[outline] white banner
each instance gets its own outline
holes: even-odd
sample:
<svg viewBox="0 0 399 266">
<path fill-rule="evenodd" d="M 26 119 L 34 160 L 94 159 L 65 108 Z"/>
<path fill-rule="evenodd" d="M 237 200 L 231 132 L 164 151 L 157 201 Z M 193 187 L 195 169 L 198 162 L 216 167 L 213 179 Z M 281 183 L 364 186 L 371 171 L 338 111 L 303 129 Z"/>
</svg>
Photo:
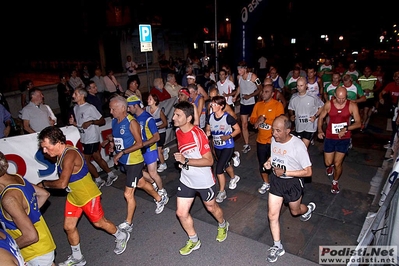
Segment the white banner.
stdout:
<svg viewBox="0 0 399 266">
<path fill-rule="evenodd" d="M 58 178 L 55 163 L 55 158 L 49 158 L 48 155 L 44 155 L 38 143 L 38 133 L 33 133 L 24 135 L 0 139 L 0 149 L 7 159 L 9 163 L 8 173 L 17 173 L 24 177 L 32 183 L 36 184 L 44 180 L 53 180 Z M 76 127 L 70 127 L 72 126 L 60 128 L 64 133 L 69 144 L 76 146 L 80 138 L 79 132 Z"/>
<path fill-rule="evenodd" d="M 24 177 L 32 183 L 37 184 L 44 180 L 54 180 L 58 178 L 55 163 L 55 158 L 49 158 L 48 155 L 43 154 L 42 150 L 39 146 L 37 138 L 39 133 L 33 133 L 24 135 L 0 139 L 0 150 L 6 157 L 9 163 L 8 173 L 17 173 Z M 163 109 L 168 121 L 168 127 L 166 131 L 166 138 L 165 145 L 175 139 L 175 133 L 172 119 L 173 115 L 174 105 L 177 101 L 177 97 L 163 101 L 158 105 Z M 68 145 L 69 144 L 75 146 L 82 150 L 82 145 L 80 142 L 80 135 L 76 127 L 70 126 L 60 128 L 65 134 Z M 110 134 L 112 134 L 111 125 L 112 118 L 107 116 L 105 125 L 100 127 L 101 138 L 100 143 Z M 108 155 L 108 145 L 101 149 L 101 155 L 110 167 L 113 166 L 113 162 Z M 103 170 L 93 161 L 92 162 L 99 172 Z"/>
</svg>

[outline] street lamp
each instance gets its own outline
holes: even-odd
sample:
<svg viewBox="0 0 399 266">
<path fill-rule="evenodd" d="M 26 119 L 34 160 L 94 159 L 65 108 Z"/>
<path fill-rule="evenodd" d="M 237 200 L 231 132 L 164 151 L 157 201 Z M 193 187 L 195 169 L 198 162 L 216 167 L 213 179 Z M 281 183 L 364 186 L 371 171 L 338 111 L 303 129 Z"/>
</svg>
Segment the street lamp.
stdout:
<svg viewBox="0 0 399 266">
<path fill-rule="evenodd" d="M 217 32 L 218 28 L 217 27 L 217 0 L 214 1 L 215 5 L 215 37 L 215 68 L 215 72 L 218 73 L 219 73 L 218 55 L 218 49 Z M 216 80 L 218 79 L 218 75 L 216 75 Z"/>
</svg>

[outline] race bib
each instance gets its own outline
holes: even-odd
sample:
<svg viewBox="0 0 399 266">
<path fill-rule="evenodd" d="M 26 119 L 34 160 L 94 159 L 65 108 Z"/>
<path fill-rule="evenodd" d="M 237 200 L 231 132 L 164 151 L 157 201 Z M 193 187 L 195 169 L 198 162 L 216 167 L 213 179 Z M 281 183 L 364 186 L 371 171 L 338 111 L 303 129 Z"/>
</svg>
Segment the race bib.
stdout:
<svg viewBox="0 0 399 266">
<path fill-rule="evenodd" d="M 299 123 L 309 123 L 310 121 L 309 115 L 307 114 L 303 114 L 298 116 Z"/>
<path fill-rule="evenodd" d="M 339 133 L 341 130 L 343 128 L 348 125 L 346 124 L 348 123 L 344 122 L 342 123 L 332 123 L 332 134 L 339 134 Z"/>
<path fill-rule="evenodd" d="M 116 151 L 120 151 L 124 149 L 125 149 L 123 143 L 123 139 L 121 138 L 114 138 L 114 142 Z"/>
<path fill-rule="evenodd" d="M 267 130 L 271 130 L 271 125 L 265 123 L 261 123 L 258 128 L 260 129 Z"/>
<path fill-rule="evenodd" d="M 225 145 L 226 142 L 222 140 L 221 140 L 220 136 L 221 138 L 220 134 L 219 136 L 215 136 L 213 137 L 213 141 L 215 146 L 221 146 Z"/>
</svg>

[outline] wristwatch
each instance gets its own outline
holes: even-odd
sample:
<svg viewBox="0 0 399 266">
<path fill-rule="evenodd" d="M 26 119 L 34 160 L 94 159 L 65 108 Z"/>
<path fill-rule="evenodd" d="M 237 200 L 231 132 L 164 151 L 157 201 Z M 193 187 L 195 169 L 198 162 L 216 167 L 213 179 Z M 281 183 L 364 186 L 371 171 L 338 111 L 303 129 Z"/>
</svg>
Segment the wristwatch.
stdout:
<svg viewBox="0 0 399 266">
<path fill-rule="evenodd" d="M 188 165 L 189 159 L 187 158 L 185 158 L 185 160 L 184 164 L 187 165 Z"/>
</svg>

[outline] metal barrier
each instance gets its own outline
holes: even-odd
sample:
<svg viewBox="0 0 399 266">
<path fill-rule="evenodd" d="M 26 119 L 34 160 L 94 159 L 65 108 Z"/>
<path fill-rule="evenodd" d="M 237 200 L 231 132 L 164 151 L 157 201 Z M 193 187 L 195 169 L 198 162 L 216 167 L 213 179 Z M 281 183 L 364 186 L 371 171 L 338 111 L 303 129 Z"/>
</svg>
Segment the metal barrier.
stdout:
<svg viewBox="0 0 399 266">
<path fill-rule="evenodd" d="M 398 191 L 399 183 L 398 178 L 396 178 L 399 172 L 395 172 L 395 166 L 394 169 L 390 174 L 386 183 L 390 183 L 390 178 L 394 177 L 393 181 L 391 184 L 390 189 L 383 202 L 376 214 L 373 221 L 361 240 L 359 242 L 356 249 L 359 249 L 366 246 L 389 245 L 397 246 L 399 241 L 399 234 L 398 230 L 399 214 L 398 210 L 399 204 L 399 189 Z M 356 261 L 363 256 L 358 254 L 351 257 L 349 261 Z M 351 266 L 361 264 L 355 263 L 350 263 Z M 396 260 L 398 262 L 399 255 Z"/>
</svg>

